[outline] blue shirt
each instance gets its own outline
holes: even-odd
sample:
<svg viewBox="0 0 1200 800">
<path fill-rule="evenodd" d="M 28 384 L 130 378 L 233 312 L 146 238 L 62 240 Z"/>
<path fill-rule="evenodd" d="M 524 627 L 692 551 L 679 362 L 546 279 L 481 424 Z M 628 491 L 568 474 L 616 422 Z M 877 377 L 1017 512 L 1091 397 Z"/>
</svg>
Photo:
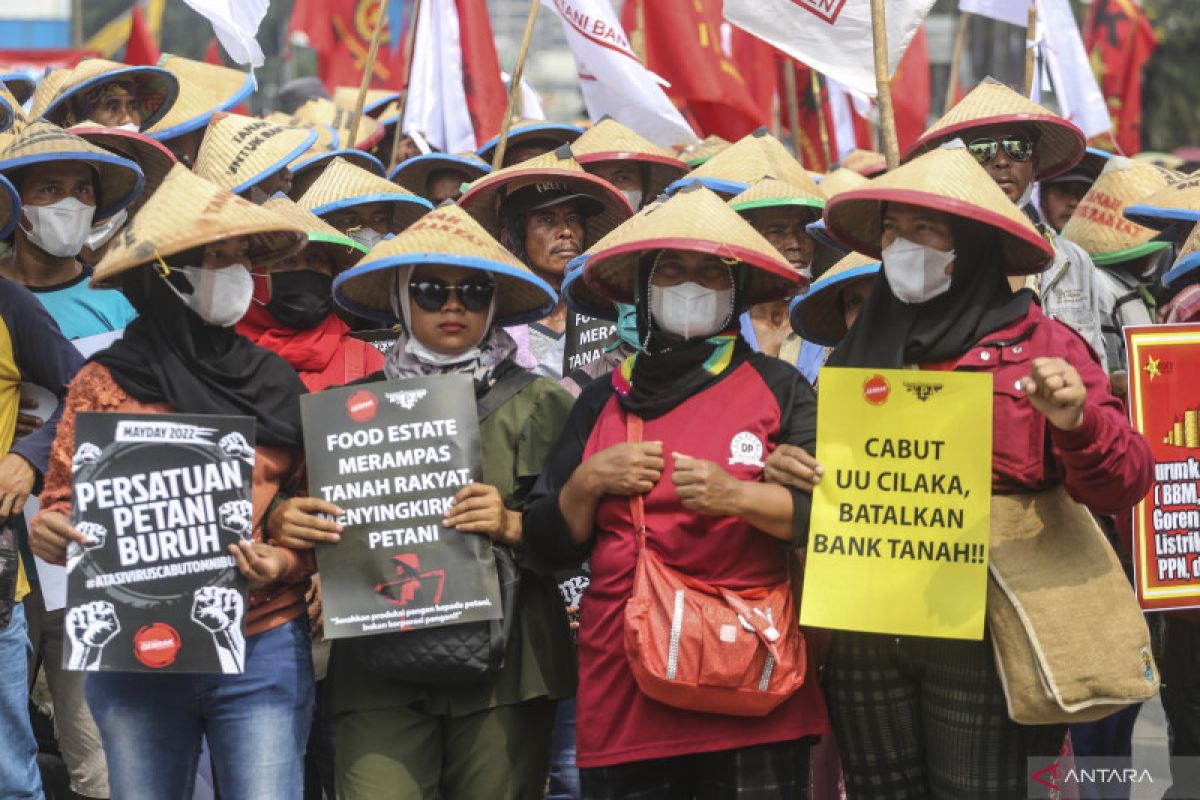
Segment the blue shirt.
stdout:
<svg viewBox="0 0 1200 800">
<path fill-rule="evenodd" d="M 44 287 L 27 287 L 42 304 L 56 322 L 66 338 L 72 340 L 124 329 L 138 314 L 120 290 L 89 288 L 87 284 L 93 271 L 85 266 L 79 276 L 62 284 Z"/>
<path fill-rule="evenodd" d="M 802 340 L 800 352 L 795 365 L 801 374 L 807 379 L 810 384 L 815 385 L 819 370 L 823 363 L 825 347 L 806 340 Z M 759 352 L 757 337 L 749 312 L 744 312 L 740 318 L 740 325 L 742 336 L 754 351 Z"/>
</svg>

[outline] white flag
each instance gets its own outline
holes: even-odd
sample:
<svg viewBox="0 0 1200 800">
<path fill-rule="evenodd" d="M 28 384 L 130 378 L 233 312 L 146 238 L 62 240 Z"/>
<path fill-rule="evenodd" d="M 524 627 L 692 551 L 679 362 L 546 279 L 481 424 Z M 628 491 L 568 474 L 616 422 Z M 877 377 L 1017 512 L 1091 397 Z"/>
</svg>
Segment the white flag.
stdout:
<svg viewBox="0 0 1200 800">
<path fill-rule="evenodd" d="M 461 41 L 457 9 L 454 0 L 425 0 L 420 8 L 409 88 L 410 94 L 402 129 L 405 133 L 418 132 L 433 145 L 446 152 L 458 152 L 477 148 L 463 81 Z"/>
<path fill-rule="evenodd" d="M 960 12 L 989 17 L 1023 28 L 1028 25 L 1028 13 L 1033 4 L 1033 0 L 959 0 L 959 8 Z"/>
<path fill-rule="evenodd" d="M 724 15 L 726 20 L 851 89 L 873 97 L 876 93 L 870 0 L 725 0 Z M 889 0 L 886 4 L 889 74 L 894 74 L 904 53 L 935 0 Z"/>
<path fill-rule="evenodd" d="M 264 63 L 264 54 L 255 38 L 259 27 L 268 10 L 269 0 L 184 0 L 190 7 L 210 21 L 217 38 L 230 58 L 237 63 L 260 68 Z"/>
<path fill-rule="evenodd" d="M 660 86 L 661 79 L 645 68 L 634 54 L 609 0 L 542 0 L 543 5 L 554 11 L 560 18 L 575 60 L 589 117 L 595 122 L 608 115 L 661 147 L 689 144 L 697 141 L 696 135 Z"/>
<path fill-rule="evenodd" d="M 1088 138 L 1109 131 L 1112 124 L 1105 99 L 1092 70 L 1079 28 L 1067 0 L 1037 0 L 1039 13 L 1039 30 L 1046 62 L 1061 115 L 1078 126 Z"/>
</svg>

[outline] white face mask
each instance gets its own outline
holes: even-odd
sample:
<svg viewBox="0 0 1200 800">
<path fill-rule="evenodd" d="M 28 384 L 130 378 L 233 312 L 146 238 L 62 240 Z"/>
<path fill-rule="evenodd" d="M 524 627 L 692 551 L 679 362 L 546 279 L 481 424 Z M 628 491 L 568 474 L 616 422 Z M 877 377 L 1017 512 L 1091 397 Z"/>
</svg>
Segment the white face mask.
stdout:
<svg viewBox="0 0 1200 800">
<path fill-rule="evenodd" d="M 651 284 L 649 294 L 651 315 L 662 330 L 685 339 L 709 336 L 720 331 L 722 327 L 732 316 L 732 289 L 714 290 L 693 282 L 686 282 L 675 286 L 659 287 Z"/>
<path fill-rule="evenodd" d="M 643 196 L 643 191 L 622 191 L 633 210 L 638 211 L 641 207 Z"/>
<path fill-rule="evenodd" d="M 949 290 L 952 278 L 946 268 L 955 258 L 954 250 L 947 252 L 917 244 L 903 238 L 899 238 L 882 250 L 884 274 L 894 294 L 902 303 L 919 304 L 935 298 Z"/>
<path fill-rule="evenodd" d="M 129 122 L 120 125 L 114 126 L 105 125 L 92 119 L 89 119 L 82 123 L 82 125 L 121 130 L 132 132 L 140 132 L 140 127 L 137 123 Z"/>
<path fill-rule="evenodd" d="M 73 257 L 78 255 L 90 234 L 95 207 L 87 205 L 75 198 L 66 198 L 55 203 L 44 206 L 25 205 L 22 211 L 33 227 L 27 234 L 30 241 L 49 254 L 58 257 Z"/>
<path fill-rule="evenodd" d="M 86 247 L 94 251 L 104 246 L 125 223 L 128 217 L 127 211 L 123 209 L 102 223 L 93 227 L 85 242 Z"/>
<path fill-rule="evenodd" d="M 356 229 L 352 229 L 346 233 L 354 241 L 370 249 L 385 237 L 372 228 L 364 226 Z"/>
<path fill-rule="evenodd" d="M 254 288 L 252 275 L 243 264 L 235 264 L 226 267 L 215 269 L 196 267 L 175 267 L 171 269 L 183 274 L 194 289 L 191 293 L 180 292 L 169 279 L 164 278 L 167 284 L 183 302 L 208 324 L 221 327 L 230 327 L 242 318 L 250 305 Z"/>
</svg>

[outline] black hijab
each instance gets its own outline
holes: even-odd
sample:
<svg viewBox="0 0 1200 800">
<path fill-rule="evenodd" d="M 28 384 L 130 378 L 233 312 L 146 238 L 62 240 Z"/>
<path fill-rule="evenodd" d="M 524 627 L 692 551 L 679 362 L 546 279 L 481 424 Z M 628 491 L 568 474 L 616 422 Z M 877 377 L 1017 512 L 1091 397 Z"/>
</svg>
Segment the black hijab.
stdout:
<svg viewBox="0 0 1200 800">
<path fill-rule="evenodd" d="M 1026 316 L 1034 295 L 1028 290 L 1013 292 L 1008 284 L 1000 255 L 1001 249 L 996 232 L 977 223 L 956 220 L 953 226 L 956 256 L 950 289 L 946 293 L 921 304 L 906 304 L 896 298 L 885 276 L 876 281 L 854 324 L 830 356 L 827 365 L 876 368 L 898 368 L 908 364 L 934 363 L 960 357 L 988 335 Z"/>
<path fill-rule="evenodd" d="M 205 324 L 192 310 L 185 306 L 150 266 L 142 266 L 130 275 L 123 290 L 140 315 L 126 329 L 123 337 L 91 359 L 108 368 L 118 386 L 142 403 L 166 402 L 178 413 L 249 416 L 256 420 L 256 438 L 258 444 L 303 448 L 298 396 L 307 390 L 294 369 L 278 355 L 257 346 L 233 329 Z"/>
</svg>

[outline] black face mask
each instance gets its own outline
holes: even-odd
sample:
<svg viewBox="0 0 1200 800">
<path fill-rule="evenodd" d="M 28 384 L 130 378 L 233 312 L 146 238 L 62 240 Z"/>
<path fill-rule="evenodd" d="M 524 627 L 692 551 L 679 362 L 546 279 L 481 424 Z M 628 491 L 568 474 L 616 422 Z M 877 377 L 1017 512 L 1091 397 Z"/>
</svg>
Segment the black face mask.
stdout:
<svg viewBox="0 0 1200 800">
<path fill-rule="evenodd" d="M 264 308 L 284 326 L 300 330 L 306 330 L 317 326 L 333 312 L 334 306 L 332 295 L 332 276 L 308 270 L 296 270 L 275 273 L 270 276 L 271 290 L 271 299 Z"/>
</svg>

